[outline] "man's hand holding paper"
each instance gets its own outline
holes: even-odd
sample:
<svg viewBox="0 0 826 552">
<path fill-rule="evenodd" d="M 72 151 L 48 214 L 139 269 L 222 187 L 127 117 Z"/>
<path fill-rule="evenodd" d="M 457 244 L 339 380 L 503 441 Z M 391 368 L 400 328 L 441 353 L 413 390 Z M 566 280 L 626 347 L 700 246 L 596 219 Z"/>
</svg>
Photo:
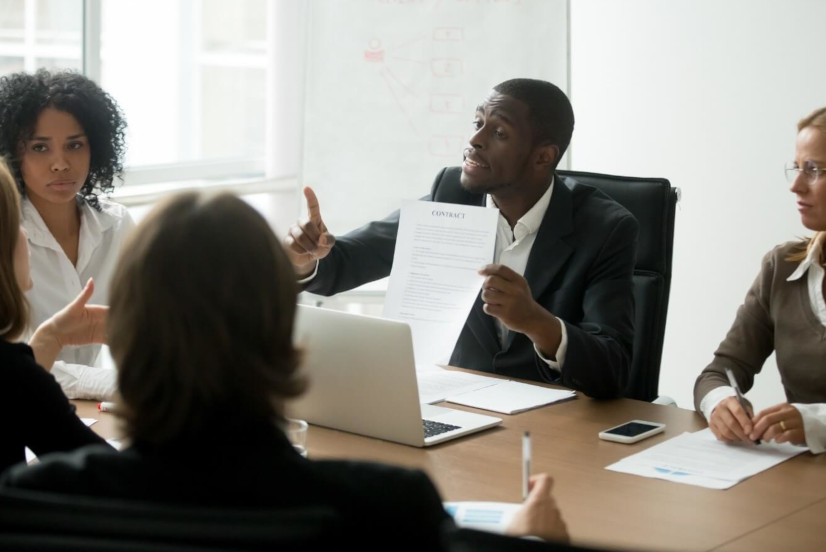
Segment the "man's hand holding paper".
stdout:
<svg viewBox="0 0 826 552">
<path fill-rule="evenodd" d="M 483 308 L 484 312 L 498 319 L 510 330 L 526 334 L 546 358 L 554 359 L 562 338 L 559 320 L 534 300 L 528 283 L 524 277 L 505 265 L 499 264 L 488 264 L 479 270 L 479 274 L 485 277 L 482 287 L 481 297 L 484 304 Z"/>
</svg>

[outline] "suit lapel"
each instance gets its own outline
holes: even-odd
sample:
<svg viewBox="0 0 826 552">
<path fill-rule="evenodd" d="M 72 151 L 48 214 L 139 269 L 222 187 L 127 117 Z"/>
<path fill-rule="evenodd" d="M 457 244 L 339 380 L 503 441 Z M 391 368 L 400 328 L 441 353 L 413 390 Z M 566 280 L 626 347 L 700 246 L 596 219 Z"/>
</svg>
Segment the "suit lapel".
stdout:
<svg viewBox="0 0 826 552">
<path fill-rule="evenodd" d="M 492 357 L 500 352 L 500 348 L 499 339 L 495 327 L 494 318 L 483 311 L 483 304 L 480 292 L 475 301 L 467 320 L 467 326 L 477 340 Z"/>
<path fill-rule="evenodd" d="M 550 284 L 562 268 L 573 250 L 572 246 L 561 238 L 573 232 L 573 200 L 571 191 L 561 177 L 556 175 L 553 193 L 547 210 L 540 226 L 535 240 L 530 252 L 524 276 L 529 285 L 533 299 L 537 300 L 547 289 Z M 514 332 L 510 331 L 507 336 L 503 350 L 507 351 L 511 346 L 514 336 Z"/>
<path fill-rule="evenodd" d="M 550 283 L 560 270 L 572 252 L 572 246 L 561 239 L 573 232 L 573 201 L 571 191 L 562 179 L 557 177 L 555 183 L 552 197 L 531 250 L 524 275 L 530 286 L 534 300 L 542 295 Z"/>
<path fill-rule="evenodd" d="M 551 199 L 531 250 L 524 275 L 531 289 L 532 296 L 535 300 L 542 295 L 563 266 L 572 252 L 572 247 L 561 238 L 573 232 L 573 200 L 571 191 L 563 179 L 557 173 Z M 500 349 L 499 341 L 493 317 L 484 313 L 482 299 L 478 295 L 467 320 L 468 328 L 491 356 L 509 348 L 513 340 L 514 332 L 508 332 L 504 349 Z M 443 187 L 454 194 L 441 197 L 439 193 L 434 194 L 437 201 L 445 201 L 483 206 L 485 202 L 485 194 L 472 194 L 462 189 L 457 180 L 462 170 L 457 168 L 444 176 L 453 186 Z"/>
</svg>

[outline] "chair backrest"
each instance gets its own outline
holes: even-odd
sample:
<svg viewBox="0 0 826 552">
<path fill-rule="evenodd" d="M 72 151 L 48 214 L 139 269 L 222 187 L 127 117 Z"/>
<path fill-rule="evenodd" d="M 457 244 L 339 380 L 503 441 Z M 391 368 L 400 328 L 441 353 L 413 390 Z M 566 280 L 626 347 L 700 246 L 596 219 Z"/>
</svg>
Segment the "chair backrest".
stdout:
<svg viewBox="0 0 826 552">
<path fill-rule="evenodd" d="M 639 223 L 639 239 L 633 278 L 635 306 L 635 332 L 630 377 L 624 395 L 630 398 L 651 401 L 657 397 L 660 368 L 669 299 L 672 269 L 672 257 L 676 203 L 679 199 L 679 189 L 671 187 L 668 180 L 660 178 L 641 178 L 573 171 L 557 171 L 561 176 L 570 177 L 581 183 L 598 188 L 632 213 Z"/>
<path fill-rule="evenodd" d="M 608 551 L 562 543 L 520 538 L 497 534 L 489 532 L 465 528 L 459 528 L 444 532 L 445 549 L 449 552 L 584 552 L 608 552 Z M 611 552 L 621 552 L 616 548 L 612 547 Z"/>
<path fill-rule="evenodd" d="M 341 520 L 333 510 L 320 507 L 283 510 L 256 509 L 252 510 L 165 505 L 154 503 L 74 496 L 16 489 L 4 489 L 0 494 L 0 550 L 47 551 L 53 550 L 93 552 L 125 551 L 178 552 L 201 550 L 214 551 L 245 550 L 296 550 L 301 551 L 341 549 L 343 545 Z"/>
</svg>

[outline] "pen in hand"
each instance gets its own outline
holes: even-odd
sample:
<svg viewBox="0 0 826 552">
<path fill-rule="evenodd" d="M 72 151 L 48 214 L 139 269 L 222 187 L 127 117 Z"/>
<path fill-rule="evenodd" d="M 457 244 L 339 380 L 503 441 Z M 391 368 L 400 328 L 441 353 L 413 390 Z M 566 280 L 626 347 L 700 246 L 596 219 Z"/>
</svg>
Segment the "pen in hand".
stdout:
<svg viewBox="0 0 826 552">
<path fill-rule="evenodd" d="M 531 456 L 531 447 L 530 432 L 526 430 L 523 435 L 522 444 L 523 475 L 522 482 L 522 488 L 523 500 L 527 499 L 529 491 L 529 487 Z"/>
<path fill-rule="evenodd" d="M 732 372 L 730 368 L 725 368 L 726 374 L 728 378 L 730 385 L 734 390 L 736 395 L 736 399 L 745 413 L 751 418 L 751 416 L 747 407 L 746 401 Z M 761 440 L 756 440 L 752 442 L 755 444 L 761 444 Z"/>
</svg>

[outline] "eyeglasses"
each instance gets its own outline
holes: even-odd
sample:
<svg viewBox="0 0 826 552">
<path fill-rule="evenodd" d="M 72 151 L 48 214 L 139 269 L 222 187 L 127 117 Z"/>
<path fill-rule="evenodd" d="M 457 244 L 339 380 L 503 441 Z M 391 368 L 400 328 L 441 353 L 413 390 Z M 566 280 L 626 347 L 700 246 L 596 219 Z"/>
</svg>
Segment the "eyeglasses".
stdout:
<svg viewBox="0 0 826 552">
<path fill-rule="evenodd" d="M 813 163 L 809 161 L 805 162 L 803 167 L 799 167 L 796 162 L 788 162 L 785 166 L 785 172 L 786 178 L 789 183 L 794 183 L 800 173 L 806 176 L 808 184 L 813 184 L 826 172 L 826 168 L 819 168 Z"/>
</svg>

